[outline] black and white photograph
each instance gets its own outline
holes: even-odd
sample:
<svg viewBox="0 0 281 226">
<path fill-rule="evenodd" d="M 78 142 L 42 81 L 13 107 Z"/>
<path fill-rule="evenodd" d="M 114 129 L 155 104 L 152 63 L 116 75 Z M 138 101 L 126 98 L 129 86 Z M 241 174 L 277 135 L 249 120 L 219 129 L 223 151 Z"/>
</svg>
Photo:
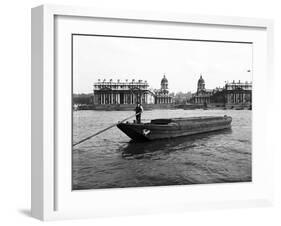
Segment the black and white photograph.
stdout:
<svg viewBox="0 0 281 226">
<path fill-rule="evenodd" d="M 72 190 L 161 186 L 248 182 L 252 182 L 252 96 L 253 74 L 253 43 L 218 40 L 203 40 L 159 37 L 148 37 L 84 34 L 72 34 L 71 58 L 72 66 Z"/>
</svg>

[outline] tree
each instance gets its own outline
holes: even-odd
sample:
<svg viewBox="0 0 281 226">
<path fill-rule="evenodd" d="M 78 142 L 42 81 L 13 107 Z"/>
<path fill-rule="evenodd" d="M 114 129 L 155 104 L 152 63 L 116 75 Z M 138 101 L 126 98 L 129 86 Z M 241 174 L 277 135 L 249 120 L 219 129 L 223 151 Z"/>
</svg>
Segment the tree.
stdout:
<svg viewBox="0 0 281 226">
<path fill-rule="evenodd" d="M 174 99 L 176 104 L 185 104 L 189 101 L 192 96 L 191 92 L 184 93 L 182 92 L 178 92 L 177 94 L 176 92 Z"/>
<path fill-rule="evenodd" d="M 81 93 L 83 94 L 73 94 L 73 104 L 77 104 L 79 105 L 83 104 L 87 104 L 87 105 L 92 103 L 92 99 L 93 95 L 91 94 L 87 94 Z"/>
</svg>

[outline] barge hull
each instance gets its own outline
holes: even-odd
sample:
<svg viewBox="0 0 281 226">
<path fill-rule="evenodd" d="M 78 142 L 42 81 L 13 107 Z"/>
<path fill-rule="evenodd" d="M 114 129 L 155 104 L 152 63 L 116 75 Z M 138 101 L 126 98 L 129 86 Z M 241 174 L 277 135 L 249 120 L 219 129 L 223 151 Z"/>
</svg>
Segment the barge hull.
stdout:
<svg viewBox="0 0 281 226">
<path fill-rule="evenodd" d="M 143 124 L 127 123 L 121 123 L 116 126 L 133 140 L 138 141 L 150 141 L 160 139 L 166 139 L 179 137 L 192 135 L 210 132 L 227 129 L 231 128 L 231 121 L 232 121 L 231 117 L 221 117 L 219 118 L 214 118 L 209 120 L 205 118 L 201 121 L 198 120 L 198 118 L 194 118 L 195 121 L 191 120 L 175 122 L 171 121 L 171 123 L 165 124 L 157 124 L 147 123 Z"/>
</svg>

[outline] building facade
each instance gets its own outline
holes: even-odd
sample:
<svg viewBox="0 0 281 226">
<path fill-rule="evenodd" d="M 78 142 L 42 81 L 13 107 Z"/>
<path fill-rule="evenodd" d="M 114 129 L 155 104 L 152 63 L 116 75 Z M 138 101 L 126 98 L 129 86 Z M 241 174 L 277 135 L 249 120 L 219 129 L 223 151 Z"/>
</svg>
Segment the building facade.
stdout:
<svg viewBox="0 0 281 226">
<path fill-rule="evenodd" d="M 252 82 L 240 82 L 240 79 L 238 82 L 232 81 L 234 82 L 226 82 L 225 86 L 222 88 L 218 88 L 210 90 L 206 89 L 205 86 L 205 82 L 201 75 L 198 81 L 197 86 L 197 92 L 192 95 L 191 102 L 195 104 L 205 105 L 210 104 L 221 104 L 225 106 L 251 106 L 252 100 Z"/>
<path fill-rule="evenodd" d="M 209 104 L 211 102 L 211 98 L 213 91 L 205 88 L 205 82 L 201 74 L 200 77 L 197 83 L 197 92 L 192 95 L 191 102 L 197 104 Z"/>
<path fill-rule="evenodd" d="M 225 94 L 226 104 L 233 105 L 251 105 L 252 101 L 252 82 L 247 82 L 247 81 L 243 83 L 239 80 L 238 82 L 232 81 L 234 82 L 227 82 L 225 86 Z"/>
<path fill-rule="evenodd" d="M 154 97 L 152 92 L 148 89 L 149 85 L 148 85 L 147 81 L 138 80 L 138 81 L 133 80 L 131 81 L 125 80 L 127 81 L 119 81 L 121 80 L 113 81 L 112 79 L 108 81 L 104 80 L 103 81 L 99 80 L 94 85 L 94 92 L 93 103 L 98 105 L 115 104 L 135 104 L 139 103 L 146 104 L 154 103 Z"/>
<path fill-rule="evenodd" d="M 112 79 L 108 81 L 104 80 L 102 82 L 99 78 L 98 82 L 94 83 L 94 87 L 93 104 L 96 105 L 111 105 L 118 104 L 133 105 L 138 103 L 145 104 L 170 104 L 173 102 L 173 98 L 169 93 L 168 85 L 168 81 L 164 74 L 163 80 L 162 78 L 161 83 L 161 88 L 158 90 L 153 90 L 149 89 L 149 84 L 145 81 L 141 80 L 121 81 L 120 80 L 114 81 Z"/>
<path fill-rule="evenodd" d="M 164 75 L 161 81 L 160 87 L 162 87 L 158 90 L 154 90 L 155 96 L 155 104 L 169 104 L 173 103 L 173 97 L 169 94 L 168 81 L 165 75 Z"/>
</svg>

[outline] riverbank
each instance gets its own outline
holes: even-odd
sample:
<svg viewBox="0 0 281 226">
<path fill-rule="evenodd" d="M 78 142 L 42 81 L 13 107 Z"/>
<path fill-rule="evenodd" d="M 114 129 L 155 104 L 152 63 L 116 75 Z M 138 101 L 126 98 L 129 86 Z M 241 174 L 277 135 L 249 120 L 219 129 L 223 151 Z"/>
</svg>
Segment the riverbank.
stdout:
<svg viewBox="0 0 281 226">
<path fill-rule="evenodd" d="M 78 105 L 76 109 L 74 110 L 91 110 L 110 111 L 132 111 L 135 109 L 136 105 L 134 104 L 105 104 L 101 105 Z M 142 105 L 144 109 L 144 110 L 148 110 L 167 109 L 177 109 L 174 104 L 144 104 Z"/>
<path fill-rule="evenodd" d="M 225 110 L 229 109 L 238 110 L 251 110 L 251 105 L 247 104 L 248 105 L 238 104 L 221 104 L 217 103 L 215 104 L 202 105 L 198 104 L 146 104 L 142 105 L 145 111 L 146 110 L 157 110 L 166 109 L 173 110 L 177 109 L 190 110 L 202 109 L 206 110 L 210 109 L 211 110 L 219 109 L 217 110 Z M 74 107 L 74 110 L 89 110 L 108 111 L 132 111 L 135 109 L 136 105 L 121 104 L 107 104 L 103 105 L 78 105 Z"/>
</svg>

